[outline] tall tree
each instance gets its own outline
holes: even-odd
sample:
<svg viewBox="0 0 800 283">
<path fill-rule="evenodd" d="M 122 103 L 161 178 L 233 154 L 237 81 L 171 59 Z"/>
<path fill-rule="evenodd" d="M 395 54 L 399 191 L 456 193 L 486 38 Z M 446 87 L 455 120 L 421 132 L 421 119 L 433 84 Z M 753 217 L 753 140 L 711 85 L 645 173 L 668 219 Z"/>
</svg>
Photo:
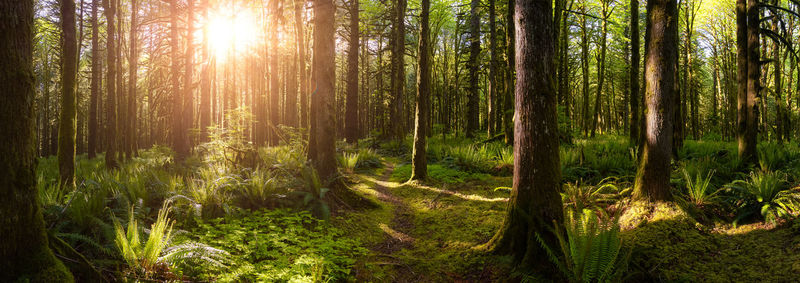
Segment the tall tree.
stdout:
<svg viewBox="0 0 800 283">
<path fill-rule="evenodd" d="M 271 145 L 277 145 L 279 141 L 278 125 L 281 124 L 280 117 L 280 110 L 279 106 L 280 100 L 280 89 L 279 78 L 280 74 L 279 69 L 279 57 L 280 57 L 277 33 L 280 28 L 279 18 L 282 14 L 280 1 L 274 0 L 270 2 L 270 10 L 272 13 L 270 16 L 270 25 L 273 32 L 269 33 L 272 50 L 269 57 L 269 77 L 270 81 L 269 84 L 270 88 L 269 95 L 269 106 L 270 120 L 266 126 L 270 129 L 269 133 Z"/>
<path fill-rule="evenodd" d="M 189 135 L 189 129 L 193 128 L 194 106 L 193 92 L 194 90 L 193 78 L 194 60 L 194 42 L 193 38 L 195 29 L 194 24 L 194 4 L 195 0 L 186 0 L 187 21 L 186 50 L 184 65 L 184 92 L 180 104 L 182 108 L 181 134 L 180 149 L 179 155 L 185 157 L 189 155 L 193 146 L 192 141 Z"/>
<path fill-rule="evenodd" d="M 60 0 L 62 43 L 61 88 L 61 113 L 58 140 L 58 161 L 59 167 L 60 185 L 70 187 L 75 187 L 75 164 L 77 115 L 76 104 L 77 50 L 77 46 L 75 15 L 75 0 Z"/>
<path fill-rule="evenodd" d="M 345 124 L 345 137 L 348 142 L 357 142 L 359 135 L 359 100 L 358 77 L 359 70 L 358 66 L 359 48 L 359 0 L 350 0 L 350 27 L 349 50 L 347 56 L 347 84 Z"/>
<path fill-rule="evenodd" d="M 629 128 L 630 139 L 632 144 L 638 145 L 641 137 L 639 111 L 639 72 L 640 50 L 639 15 L 639 0 L 630 0 L 630 12 L 631 16 L 630 21 L 630 35 L 631 45 L 629 73 L 629 79 L 630 97 L 629 101 L 630 105 L 631 113 Z"/>
<path fill-rule="evenodd" d="M 633 198 L 651 201 L 667 200 L 670 196 L 670 165 L 672 150 L 672 116 L 673 98 L 676 90 L 674 81 L 677 77 L 676 72 L 677 39 L 674 35 L 677 30 L 677 4 L 676 0 L 648 0 L 647 5 L 647 24 L 645 34 L 645 100 L 646 98 L 644 144 L 634 186 Z"/>
<path fill-rule="evenodd" d="M 106 145 L 105 162 L 107 167 L 114 167 L 118 166 L 117 159 L 117 153 L 118 145 L 116 133 L 117 122 L 116 103 L 117 94 L 116 91 L 116 75 L 117 69 L 116 47 L 115 43 L 116 39 L 115 25 L 116 9 L 116 1 L 112 0 L 103 0 L 107 24 L 106 52 L 107 56 L 107 75 L 106 88 L 108 93 L 106 100 L 106 125 L 105 129 Z"/>
<path fill-rule="evenodd" d="M 91 45 L 91 66 L 90 97 L 88 132 L 87 136 L 88 140 L 88 157 L 91 159 L 95 157 L 98 149 L 98 109 L 98 103 L 100 92 L 101 70 L 100 64 L 101 60 L 100 56 L 99 37 L 98 10 L 98 2 L 101 0 L 92 0 L 91 9 L 92 38 Z"/>
<path fill-rule="evenodd" d="M 496 27 L 495 0 L 489 0 L 488 6 L 489 22 L 489 41 L 490 57 L 488 79 L 489 83 L 487 91 L 488 112 L 487 119 L 487 129 L 488 137 L 492 138 L 498 129 L 497 112 L 498 112 L 499 100 L 497 76 L 497 56 L 498 50 L 496 42 Z"/>
<path fill-rule="evenodd" d="M 600 42 L 598 60 L 598 67 L 597 76 L 598 76 L 596 92 L 595 103 L 590 136 L 594 138 L 598 125 L 598 121 L 600 117 L 605 76 L 605 70 L 607 50 L 608 21 L 611 14 L 610 5 L 613 0 L 602 0 L 601 3 L 602 11 Z"/>
<path fill-rule="evenodd" d="M 515 39 L 514 41 L 515 33 L 514 15 L 515 13 L 515 0 L 509 0 L 506 16 L 506 58 L 507 72 L 505 72 L 505 88 L 503 102 L 503 120 L 506 144 L 512 144 L 514 139 L 513 119 L 514 109 L 514 87 L 515 75 L 514 71 L 515 61 Z"/>
<path fill-rule="evenodd" d="M 335 42 L 334 38 L 335 28 L 334 18 L 335 8 L 333 0 L 316 0 L 314 4 L 313 60 L 312 64 L 314 81 L 316 85 L 315 92 L 311 97 L 313 115 L 312 132 L 314 143 L 309 145 L 315 153 L 312 157 L 312 161 L 320 179 L 326 182 L 331 181 L 336 173 L 336 161 L 334 140 L 336 136 L 335 131 L 334 105 L 335 93 Z"/>
<path fill-rule="evenodd" d="M 738 53 L 737 57 L 738 71 L 737 75 L 738 83 L 737 131 L 738 151 L 739 157 L 746 162 L 752 162 L 756 160 L 756 147 L 757 127 L 756 123 L 757 111 L 756 100 L 760 73 L 759 56 L 758 13 L 756 0 L 737 0 L 736 10 L 737 34 L 737 45 Z"/>
<path fill-rule="evenodd" d="M 171 112 L 172 124 L 171 140 L 178 159 L 182 159 L 188 156 L 188 149 L 184 142 L 186 133 L 183 123 L 183 105 L 182 94 L 180 90 L 180 55 L 179 51 L 180 47 L 178 27 L 179 17 L 178 0 L 173 0 L 169 2 L 170 8 L 170 46 L 171 68 L 170 76 L 171 78 L 171 97 L 173 106 L 177 110 Z"/>
<path fill-rule="evenodd" d="M 73 282 L 72 276 L 50 250 L 38 192 L 36 188 L 34 113 L 35 90 L 33 60 L 34 24 L 34 0 L 1 0 L 0 5 L 0 71 L 0 96 L 3 102 L 0 106 L 0 139 L 0 183 L 0 207 L 0 257 L 0 281 L 7 282 L 25 281 L 36 282 Z M 71 8 L 74 13 L 74 2 L 61 4 Z"/>
<path fill-rule="evenodd" d="M 467 100 L 467 113 L 466 136 L 470 138 L 474 136 L 474 132 L 478 130 L 479 126 L 479 76 L 478 71 L 479 67 L 480 39 L 480 23 L 479 10 L 480 0 L 472 0 L 470 8 L 470 20 L 469 24 L 470 38 L 470 54 L 468 64 L 470 80 L 469 81 L 469 92 Z"/>
<path fill-rule="evenodd" d="M 588 137 L 590 123 L 589 110 L 589 36 L 587 16 L 587 11 L 586 2 L 581 7 L 581 62 L 582 84 L 582 115 L 583 133 L 584 137 Z"/>
<path fill-rule="evenodd" d="M 127 137 L 126 152 L 129 157 L 136 154 L 138 144 L 137 125 L 137 93 L 138 71 L 138 56 L 139 56 L 137 44 L 138 40 L 137 34 L 138 24 L 138 8 L 139 10 L 138 0 L 131 0 L 131 19 L 130 26 L 129 73 L 129 91 L 127 107 L 128 107 L 127 114 Z"/>
<path fill-rule="evenodd" d="M 431 80 L 432 73 L 430 45 L 430 27 L 429 23 L 430 5 L 430 0 L 421 0 L 420 25 L 420 31 L 417 58 L 418 56 L 417 88 L 415 122 L 414 141 L 412 159 L 412 171 L 411 180 L 424 180 L 427 176 L 427 159 L 426 152 L 430 106 Z"/>
<path fill-rule="evenodd" d="M 295 0 L 294 3 L 295 7 L 295 11 L 294 15 L 296 32 L 296 39 L 298 46 L 297 62 L 299 67 L 300 83 L 299 93 L 300 99 L 300 127 L 304 128 L 308 128 L 309 118 L 308 110 L 309 104 L 308 99 L 309 87 L 306 68 L 306 45 L 304 29 L 305 24 L 303 20 L 304 9 L 306 1 L 304 0 Z"/>
<path fill-rule="evenodd" d="M 405 62 L 404 58 L 405 54 L 405 16 L 407 0 L 396 0 L 394 8 L 394 21 L 392 25 L 393 32 L 392 41 L 392 52 L 391 63 L 392 67 L 391 86 L 391 90 L 392 96 L 390 104 L 390 119 L 395 122 L 391 128 L 392 130 L 391 137 L 395 139 L 400 139 L 404 136 L 406 132 L 403 120 L 403 115 L 405 91 Z"/>
<path fill-rule="evenodd" d="M 556 246 L 555 235 L 550 232 L 551 223 L 563 221 L 563 209 L 559 193 L 561 176 L 559 157 L 559 144 L 556 111 L 557 98 L 553 78 L 554 73 L 555 39 L 553 38 L 552 1 L 532 0 L 516 0 L 515 18 L 516 30 L 516 62 L 517 80 L 515 90 L 515 118 L 514 167 L 513 186 L 506 217 L 499 231 L 488 244 L 489 248 L 499 253 L 512 255 L 516 261 L 527 267 L 540 268 L 553 266 L 548 262 L 546 253 L 535 239 L 537 234 L 542 235 L 548 245 Z"/>
<path fill-rule="evenodd" d="M 200 74 L 201 78 L 200 87 L 200 102 L 199 113 L 200 119 L 199 124 L 201 136 L 199 137 L 204 141 L 208 140 L 208 128 L 211 124 L 211 117 L 212 113 L 211 106 L 211 87 L 212 59 L 209 53 L 209 34 L 208 25 L 204 25 L 203 30 L 202 54 L 203 66 Z M 201 7 L 204 19 L 209 19 L 209 0 L 202 0 Z"/>
</svg>

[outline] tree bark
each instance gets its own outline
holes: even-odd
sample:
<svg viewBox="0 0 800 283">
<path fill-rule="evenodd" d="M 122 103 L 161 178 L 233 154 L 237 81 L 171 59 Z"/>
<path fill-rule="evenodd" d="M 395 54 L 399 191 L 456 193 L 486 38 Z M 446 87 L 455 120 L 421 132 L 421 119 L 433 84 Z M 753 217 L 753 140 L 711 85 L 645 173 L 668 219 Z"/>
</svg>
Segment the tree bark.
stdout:
<svg viewBox="0 0 800 283">
<path fill-rule="evenodd" d="M 598 81 L 596 91 L 595 103 L 591 129 L 590 137 L 594 137 L 598 127 L 598 122 L 601 110 L 602 102 L 603 90 L 605 75 L 605 65 L 607 50 L 607 35 L 608 31 L 607 27 L 608 21 L 610 0 L 604 0 L 602 3 L 602 20 L 600 44 L 600 52 L 598 66 Z"/>
<path fill-rule="evenodd" d="M 589 45 L 588 28 L 586 12 L 587 12 L 586 3 L 581 7 L 581 27 L 582 25 L 581 34 L 582 39 L 581 44 L 581 58 L 582 80 L 582 109 L 583 133 L 584 137 L 588 137 L 590 123 L 589 110 L 589 57 Z"/>
<path fill-rule="evenodd" d="M 98 148 L 98 138 L 99 134 L 98 129 L 98 103 L 100 92 L 100 87 L 101 75 L 99 38 L 98 9 L 98 2 L 101 0 L 92 0 L 91 22 L 92 26 L 91 57 L 92 61 L 91 66 L 90 99 L 88 129 L 88 155 L 89 159 L 93 159 L 96 155 Z"/>
<path fill-rule="evenodd" d="M 350 0 L 350 27 L 349 50 L 347 56 L 347 77 L 345 127 L 345 139 L 351 143 L 357 142 L 359 135 L 359 101 L 358 76 L 359 70 L 358 66 L 359 56 L 359 38 L 360 34 L 359 27 L 359 0 Z"/>
<path fill-rule="evenodd" d="M 550 228 L 555 223 L 559 223 L 564 219 L 560 194 L 560 171 L 558 130 L 556 112 L 557 98 L 553 77 L 555 70 L 554 58 L 556 45 L 553 36 L 552 1 L 528 0 L 516 0 L 515 20 L 516 24 L 516 59 L 517 81 L 515 89 L 515 113 L 514 172 L 512 193 L 509 201 L 508 212 L 500 230 L 487 245 L 495 252 L 512 255 L 514 259 L 524 267 L 533 268 L 544 273 L 551 272 L 556 269 L 547 259 L 545 251 L 535 239 L 536 235 L 540 235 L 551 248 L 558 244 Z"/>
<path fill-rule="evenodd" d="M 396 0 L 394 10 L 394 17 L 392 43 L 392 55 L 391 59 L 392 69 L 391 86 L 392 92 L 392 96 L 390 104 L 390 118 L 394 123 L 391 128 L 391 137 L 398 140 L 402 139 L 406 133 L 403 115 L 403 105 L 405 89 L 405 66 L 404 62 L 405 52 L 405 16 L 407 0 Z"/>
<path fill-rule="evenodd" d="M 633 198 L 650 201 L 661 201 L 670 199 L 670 165 L 672 150 L 672 132 L 673 96 L 675 95 L 676 61 L 677 38 L 673 35 L 677 30 L 677 21 L 673 20 L 677 15 L 677 5 L 676 0 L 648 0 L 647 5 L 647 23 L 645 39 L 645 95 L 646 103 L 645 116 L 646 122 L 644 147 L 642 151 L 634 187 Z"/>
<path fill-rule="evenodd" d="M 211 117 L 212 113 L 211 106 L 211 75 L 212 67 L 211 57 L 209 53 L 209 43 L 208 39 L 209 33 L 207 24 L 203 26 L 202 56 L 204 64 L 201 71 L 200 98 L 200 106 L 199 110 L 200 122 L 200 137 L 201 141 L 208 141 L 208 128 L 211 124 Z M 202 4 L 202 10 L 204 17 L 208 20 L 209 0 L 203 0 Z M 256 102 L 255 105 L 259 105 Z"/>
<path fill-rule="evenodd" d="M 758 83 L 759 70 L 758 59 L 759 55 L 757 46 L 758 44 L 758 25 L 757 21 L 758 15 L 757 9 L 750 9 L 750 4 L 748 0 L 737 0 L 736 12 L 737 22 L 737 46 L 738 52 L 737 59 L 738 67 L 737 79 L 738 77 L 737 130 L 738 152 L 739 157 L 746 162 L 750 163 L 756 161 L 756 135 L 755 114 L 757 107 L 755 104 L 755 94 Z M 750 25 L 751 16 L 755 16 L 756 21 L 754 24 L 756 30 L 751 30 Z M 751 58 L 756 57 L 756 64 L 752 64 Z M 751 42 L 754 38 L 756 42 Z M 756 46 L 755 50 L 751 49 Z"/>
<path fill-rule="evenodd" d="M 182 129 L 181 136 L 182 138 L 179 156 L 187 157 L 191 152 L 193 145 L 190 130 L 193 126 L 194 110 L 194 99 L 193 95 L 194 89 L 193 79 L 194 59 L 194 42 L 193 38 L 195 29 L 194 26 L 194 4 L 195 0 L 187 0 L 187 25 L 186 48 L 184 67 L 184 86 L 181 105 L 182 109 L 181 125 Z"/>
<path fill-rule="evenodd" d="M 0 281 L 5 282 L 25 281 L 36 282 L 72 282 L 73 278 L 64 266 L 54 255 L 48 245 L 48 238 L 36 186 L 35 135 L 34 128 L 35 114 L 34 110 L 35 90 L 33 61 L 34 25 L 34 0 L 6 0 L 0 2 L 0 71 L 0 96 L 3 101 L 0 105 L 0 138 L 3 145 L 0 149 L 0 196 L 0 237 L 0 265 L 3 269 L 0 273 Z M 74 4 L 61 2 L 65 9 L 71 9 L 74 14 Z"/>
<path fill-rule="evenodd" d="M 106 51 L 107 55 L 107 73 L 106 88 L 108 92 L 106 102 L 106 125 L 105 129 L 106 145 L 106 150 L 105 159 L 106 167 L 113 168 L 118 167 L 117 154 L 118 145 L 116 133 L 117 124 L 116 101 L 116 80 L 117 64 L 115 39 L 116 35 L 115 31 L 116 3 L 114 0 L 103 0 L 104 8 L 106 17 L 107 25 L 106 29 L 108 34 L 106 39 L 107 45 Z"/>
<path fill-rule="evenodd" d="M 315 155 L 313 161 L 314 166 L 321 180 L 328 183 L 336 174 L 336 163 L 334 139 L 336 138 L 335 131 L 334 105 L 335 93 L 335 42 L 334 38 L 335 28 L 334 19 L 335 7 L 332 0 L 316 0 L 314 4 L 314 32 L 313 75 L 316 86 L 315 94 L 311 97 L 313 106 L 313 118 L 317 121 L 311 126 L 315 136 L 315 144 L 309 145 L 314 147 Z"/>
<path fill-rule="evenodd" d="M 137 93 L 138 71 L 138 56 L 137 44 L 138 14 L 138 0 L 131 0 L 131 14 L 130 33 L 129 82 L 128 111 L 128 136 L 128 141 L 126 150 L 130 157 L 132 153 L 134 156 L 138 147 L 137 120 Z"/>
<path fill-rule="evenodd" d="M 506 57 L 507 71 L 505 74 L 505 88 L 503 102 L 504 103 L 503 112 L 503 121 L 505 136 L 505 143 L 511 145 L 514 140 L 513 118 L 514 112 L 514 91 L 515 74 L 514 70 L 515 66 L 515 27 L 514 23 L 515 5 L 515 0 L 508 0 L 508 10 L 506 16 Z"/>
<path fill-rule="evenodd" d="M 58 145 L 58 158 L 60 185 L 71 188 L 75 188 L 75 168 L 76 136 L 76 90 L 77 64 L 77 45 L 75 17 L 75 4 L 74 0 L 60 0 L 61 24 L 62 38 L 61 42 L 62 46 L 61 85 L 61 114 L 59 122 Z"/>
<path fill-rule="evenodd" d="M 423 180 L 427 178 L 427 163 L 426 150 L 428 131 L 427 123 L 428 124 L 430 108 L 431 78 L 430 29 L 429 22 L 430 0 L 421 0 L 420 25 L 418 52 L 417 92 L 416 99 L 415 128 L 412 161 L 412 171 L 411 180 Z"/>
</svg>

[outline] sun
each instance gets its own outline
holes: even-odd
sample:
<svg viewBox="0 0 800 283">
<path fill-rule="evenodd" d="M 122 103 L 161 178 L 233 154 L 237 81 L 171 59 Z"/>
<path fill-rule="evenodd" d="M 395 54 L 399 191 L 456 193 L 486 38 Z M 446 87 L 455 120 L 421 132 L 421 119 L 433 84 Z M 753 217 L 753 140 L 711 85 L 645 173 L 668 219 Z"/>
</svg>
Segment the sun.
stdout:
<svg viewBox="0 0 800 283">
<path fill-rule="evenodd" d="M 207 28 L 209 47 L 218 60 L 224 60 L 229 56 L 236 56 L 246 52 L 258 43 L 259 36 L 258 21 L 249 9 L 236 9 L 233 11 L 226 9 L 221 9 L 220 11 L 210 14 L 207 23 Z"/>
</svg>

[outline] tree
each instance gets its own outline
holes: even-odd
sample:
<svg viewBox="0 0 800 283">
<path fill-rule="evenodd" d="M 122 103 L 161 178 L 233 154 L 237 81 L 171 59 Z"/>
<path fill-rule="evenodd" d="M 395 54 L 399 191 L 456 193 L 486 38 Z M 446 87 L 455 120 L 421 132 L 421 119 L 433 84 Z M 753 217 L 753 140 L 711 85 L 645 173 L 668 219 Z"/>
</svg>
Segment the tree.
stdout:
<svg viewBox="0 0 800 283">
<path fill-rule="evenodd" d="M 630 21 L 630 34 L 631 46 L 629 74 L 630 99 L 629 103 L 630 103 L 631 114 L 629 126 L 631 144 L 638 145 L 641 138 L 641 127 L 639 115 L 640 112 L 639 107 L 639 63 L 640 59 L 639 10 L 639 0 L 630 0 L 630 12 L 631 16 Z"/>
<path fill-rule="evenodd" d="M 517 80 L 515 90 L 514 174 L 512 192 L 506 216 L 501 228 L 488 244 L 489 248 L 498 253 L 511 255 L 524 266 L 537 268 L 552 267 L 545 252 L 535 238 L 538 233 L 551 247 L 556 245 L 555 235 L 550 230 L 554 222 L 560 223 L 563 218 L 563 209 L 559 192 L 561 175 L 559 157 L 559 145 L 556 109 L 557 99 L 553 78 L 554 73 L 555 39 L 553 38 L 552 1 L 530 0 L 516 0 L 515 21 L 516 25 L 516 66 Z"/>
<path fill-rule="evenodd" d="M 737 44 L 738 54 L 737 58 L 738 66 L 738 105 L 737 130 L 738 152 L 739 157 L 746 162 L 751 163 L 757 160 L 757 122 L 758 112 L 757 100 L 759 88 L 760 69 L 759 38 L 759 19 L 758 4 L 756 0 L 738 0 L 736 8 L 737 22 Z"/>
<path fill-rule="evenodd" d="M 676 91 L 674 80 L 677 78 L 676 71 L 677 39 L 674 35 L 678 27 L 675 18 L 677 14 L 677 5 L 676 0 L 648 0 L 647 5 L 647 24 L 645 34 L 645 117 L 644 142 L 634 186 L 633 198 L 642 200 L 655 201 L 667 200 L 670 196 L 670 180 L 672 145 L 673 97 Z"/>
<path fill-rule="evenodd" d="M 359 30 L 359 0 L 350 0 L 350 27 L 349 50 L 347 56 L 347 84 L 345 124 L 345 137 L 347 141 L 352 143 L 357 141 L 359 136 L 359 95 L 358 84 Z"/>
<path fill-rule="evenodd" d="M 88 155 L 89 159 L 93 159 L 96 155 L 98 147 L 98 102 L 100 94 L 101 69 L 100 62 L 101 62 L 99 40 L 98 7 L 98 2 L 101 0 L 92 0 L 91 9 L 92 38 L 91 45 L 91 66 L 90 99 L 89 113 L 88 132 L 87 136 L 88 140 Z"/>
<path fill-rule="evenodd" d="M 396 122 L 392 127 L 392 138 L 397 139 L 401 139 L 406 133 L 402 117 L 405 88 L 405 64 L 404 60 L 405 52 L 405 13 L 407 4 L 407 0 L 396 0 L 394 8 L 394 21 L 392 25 L 393 32 L 392 41 L 392 52 L 391 63 L 392 67 L 391 82 L 391 90 L 392 96 L 390 104 L 390 119 Z"/>
<path fill-rule="evenodd" d="M 209 45 L 208 36 L 209 34 L 208 25 L 204 25 L 203 31 L 202 54 L 202 59 L 205 64 L 201 70 L 200 97 L 200 102 L 199 113 L 200 119 L 199 123 L 201 136 L 200 136 L 203 141 L 208 141 L 208 128 L 211 124 L 211 117 L 212 113 L 211 106 L 211 80 L 212 64 L 209 52 Z M 201 6 L 204 18 L 209 19 L 208 9 L 209 11 L 209 0 L 202 0 Z"/>
<path fill-rule="evenodd" d="M 474 137 L 474 132 L 478 130 L 479 126 L 479 97 L 478 74 L 479 64 L 478 60 L 480 51 L 480 19 L 478 10 L 480 4 L 480 0 L 471 0 L 469 33 L 470 31 L 470 54 L 468 63 L 469 73 L 469 92 L 467 100 L 467 114 L 466 137 L 470 138 Z"/>
<path fill-rule="evenodd" d="M 515 27 L 513 18 L 515 11 L 515 0 L 509 0 L 506 17 L 506 64 L 508 69 L 505 73 L 505 88 L 503 101 L 504 107 L 503 120 L 506 144 L 512 144 L 514 139 L 513 135 L 514 131 L 513 126 L 514 96 L 514 83 L 515 75 L 514 71 L 515 61 L 515 52 L 514 54 L 515 44 L 514 38 L 515 32 Z"/>
<path fill-rule="evenodd" d="M 75 188 L 75 179 L 76 121 L 77 117 L 76 104 L 77 50 L 77 44 L 75 18 L 75 4 L 74 0 L 60 0 L 61 23 L 62 35 L 62 49 L 63 53 L 62 57 L 61 88 L 61 113 L 58 140 L 58 161 L 59 167 L 60 185 Z"/>
<path fill-rule="evenodd" d="M 184 91 L 182 95 L 182 101 L 179 102 L 182 109 L 181 122 L 181 132 L 179 133 L 180 145 L 177 151 L 179 156 L 184 157 L 189 156 L 192 146 L 192 142 L 189 136 L 189 129 L 193 127 L 194 108 L 193 95 L 194 87 L 193 80 L 194 58 L 194 42 L 193 38 L 194 32 L 194 4 L 195 0 L 187 0 L 186 4 L 187 16 L 186 52 L 184 66 Z"/>
<path fill-rule="evenodd" d="M 499 103 L 499 95 L 497 91 L 498 82 L 497 81 L 497 57 L 498 49 L 496 43 L 496 27 L 495 0 L 489 0 L 488 6 L 489 22 L 489 39 L 490 57 L 488 78 L 489 82 L 487 100 L 488 107 L 487 124 L 487 134 L 489 138 L 493 137 L 498 129 L 498 122 L 497 115 Z"/>
<path fill-rule="evenodd" d="M 427 176 L 427 161 L 426 152 L 430 106 L 431 79 L 430 30 L 429 20 L 430 8 L 430 0 L 421 0 L 420 25 L 420 29 L 418 51 L 417 58 L 418 56 L 417 88 L 415 122 L 414 141 L 412 157 L 412 171 L 411 180 L 424 180 Z"/>
<path fill-rule="evenodd" d="M 106 83 L 107 87 L 106 112 L 106 126 L 105 130 L 106 142 L 106 149 L 105 160 L 106 166 L 112 168 L 118 166 L 117 159 L 117 150 L 118 144 L 116 134 L 117 121 L 116 104 L 116 76 L 117 68 L 115 39 L 116 35 L 115 31 L 116 1 L 112 0 L 105 0 L 103 1 L 107 24 L 107 46 L 106 50 L 107 56 L 107 79 Z"/>
<path fill-rule="evenodd" d="M 335 95 L 335 42 L 334 38 L 335 26 L 334 21 L 335 7 L 332 0 L 316 0 L 314 4 L 313 60 L 312 64 L 316 93 L 311 96 L 313 117 L 316 121 L 312 125 L 313 144 L 309 144 L 309 148 L 313 147 L 314 155 L 312 160 L 321 180 L 330 181 L 336 175 L 335 138 L 335 121 L 333 108 Z"/>
<path fill-rule="evenodd" d="M 182 159 L 188 156 L 189 151 L 185 141 L 185 135 L 188 134 L 184 125 L 183 112 L 185 111 L 183 103 L 182 94 L 180 88 L 180 60 L 179 50 L 180 46 L 178 34 L 179 27 L 178 26 L 179 17 L 178 12 L 178 0 L 173 0 L 169 2 L 170 8 L 170 43 L 171 69 L 170 73 L 171 81 L 171 95 L 173 105 L 177 110 L 171 112 L 172 124 L 171 140 L 178 159 Z"/>
<path fill-rule="evenodd" d="M 297 63 L 299 67 L 300 79 L 300 90 L 299 94 L 300 98 L 300 127 L 304 128 L 308 128 L 309 124 L 309 113 L 308 109 L 309 105 L 308 100 L 309 86 L 307 78 L 306 63 L 306 49 L 305 34 L 303 28 L 305 24 L 303 19 L 305 0 L 294 0 L 295 9 L 294 18 L 295 18 L 296 40 L 298 44 Z"/>
<path fill-rule="evenodd" d="M 611 16 L 610 5 L 613 0 L 601 0 L 602 12 L 602 18 L 600 44 L 600 49 L 598 59 L 598 79 L 596 91 L 595 104 L 590 136 L 594 137 L 596 133 L 602 103 L 603 89 L 606 69 L 605 64 L 606 64 L 607 46 L 608 22 L 608 18 Z"/>
<path fill-rule="evenodd" d="M 138 72 L 138 56 L 137 43 L 138 39 L 137 35 L 138 23 L 138 0 L 131 0 L 130 42 L 129 71 L 129 82 L 128 111 L 128 120 L 126 124 L 127 132 L 127 142 L 125 150 L 129 157 L 136 153 L 138 136 L 137 133 L 137 94 Z"/>
<path fill-rule="evenodd" d="M 2 0 L 0 6 L 0 69 L 0 95 L 3 101 L 0 105 L 0 137 L 3 145 L 0 149 L 0 199 L 0 263 L 1 268 L 0 281 L 7 282 L 25 281 L 36 282 L 73 282 L 72 276 L 55 256 L 48 245 L 48 239 L 36 185 L 35 162 L 34 102 L 35 92 L 33 61 L 34 0 Z M 62 2 L 62 10 L 71 8 L 74 13 L 74 1 Z"/>
</svg>

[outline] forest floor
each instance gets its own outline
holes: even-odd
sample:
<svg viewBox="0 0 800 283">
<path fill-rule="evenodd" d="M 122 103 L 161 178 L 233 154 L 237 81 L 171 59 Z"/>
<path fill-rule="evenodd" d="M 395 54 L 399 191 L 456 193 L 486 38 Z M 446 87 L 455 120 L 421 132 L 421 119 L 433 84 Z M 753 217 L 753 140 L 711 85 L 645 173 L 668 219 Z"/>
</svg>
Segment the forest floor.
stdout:
<svg viewBox="0 0 800 283">
<path fill-rule="evenodd" d="M 381 204 L 379 209 L 350 213 L 334 221 L 350 229 L 351 236 L 361 239 L 370 250 L 370 254 L 355 267 L 356 281 L 389 282 L 455 282 L 462 281 L 483 282 L 496 280 L 503 268 L 496 257 L 474 249 L 478 246 L 488 241 L 499 227 L 502 220 L 508 198 L 508 191 L 493 191 L 496 186 L 509 186 L 511 177 L 492 177 L 482 180 L 469 180 L 452 184 L 445 184 L 433 180 L 425 182 L 403 182 L 405 175 L 396 171 L 397 160 L 388 159 L 381 170 L 352 174 L 353 188 Z"/>
<path fill-rule="evenodd" d="M 349 231 L 347 234 L 362 241 L 370 250 L 366 258 L 360 259 L 354 270 L 358 282 L 484 282 L 505 281 L 509 278 L 523 276 L 512 270 L 507 258 L 488 254 L 477 248 L 489 240 L 502 222 L 509 195 L 511 177 L 490 175 L 456 180 L 452 183 L 443 182 L 434 177 L 423 183 L 406 182 L 408 165 L 394 158 L 385 158 L 383 168 L 349 175 L 352 188 L 380 203 L 379 209 L 347 213 L 335 219 L 333 224 Z M 688 281 L 723 282 L 740 281 L 787 282 L 796 281 L 800 272 L 800 225 L 791 223 L 775 226 L 760 222 L 741 225 L 737 227 L 724 223 L 699 223 L 681 208 L 673 204 L 663 204 L 643 213 L 634 206 L 628 206 L 628 217 L 642 217 L 634 227 L 623 227 L 622 236 L 626 249 L 632 252 L 626 281 Z"/>
</svg>

